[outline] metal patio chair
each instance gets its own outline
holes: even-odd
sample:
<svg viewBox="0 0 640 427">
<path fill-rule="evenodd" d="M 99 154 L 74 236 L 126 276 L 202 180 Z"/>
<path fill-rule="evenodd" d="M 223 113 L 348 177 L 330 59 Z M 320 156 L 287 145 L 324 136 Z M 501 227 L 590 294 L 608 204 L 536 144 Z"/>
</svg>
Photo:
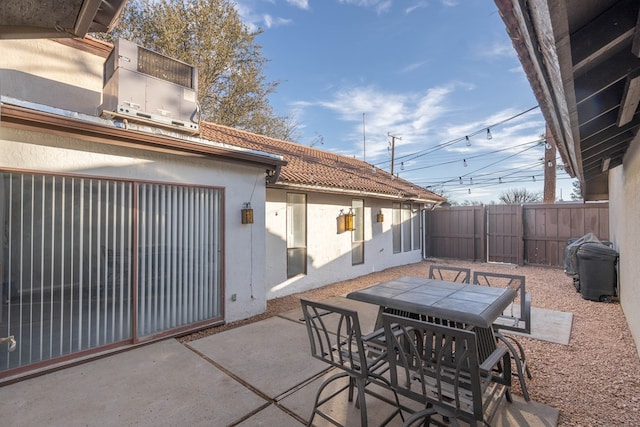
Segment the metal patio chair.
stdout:
<svg viewBox="0 0 640 427">
<path fill-rule="evenodd" d="M 433 416 L 437 414 L 453 425 L 459 425 L 458 420 L 462 420 L 473 426 L 480 424 L 489 425 L 499 406 L 510 382 L 510 369 L 503 368 L 511 362 L 507 348 L 497 345 L 489 356 L 482 362 L 480 358 L 476 334 L 471 330 L 450 327 L 400 316 L 383 314 L 383 323 L 387 344 L 387 357 L 389 364 L 392 387 L 401 395 L 425 405 L 425 409 L 414 413 L 405 421 L 404 426 L 421 425 L 430 425 Z M 497 373 L 503 374 L 503 378 L 496 380 Z"/>
<path fill-rule="evenodd" d="M 356 407 L 360 408 L 361 426 L 367 427 L 367 407 L 365 395 L 369 395 L 395 407 L 394 411 L 382 422 L 382 426 L 386 425 L 398 414 L 404 420 L 397 394 L 392 390 L 389 380 L 381 375 L 388 370 L 385 353 L 386 349 L 383 330 L 375 331 L 367 336 L 362 335 L 357 311 L 319 302 L 301 299 L 302 310 L 308 334 L 312 356 L 327 363 L 341 371 L 324 381 L 317 392 L 312 413 L 307 425 L 312 426 L 313 419 L 318 415 L 337 426 L 341 426 L 340 422 L 321 410 L 321 406 L 329 401 L 348 388 L 348 402 L 353 401 L 353 390 L 357 389 Z M 322 396 L 327 387 L 341 378 L 348 378 L 347 384 L 326 396 Z M 390 390 L 394 396 L 393 400 L 368 387 L 372 384 Z"/>
<path fill-rule="evenodd" d="M 526 292 L 525 285 L 525 277 L 521 275 L 512 275 L 499 273 L 481 272 L 475 271 L 473 277 L 473 283 L 478 285 L 491 286 L 509 287 L 517 291 L 517 294 L 513 304 L 497 319 L 493 326 L 496 338 L 500 341 L 508 348 L 513 360 L 515 364 L 515 369 L 513 374 L 517 376 L 526 401 L 530 400 L 524 374 L 531 380 L 532 376 L 527 361 L 526 355 L 522 345 L 514 336 L 502 334 L 501 329 L 530 333 L 531 327 L 531 299 L 530 294 Z M 514 307 L 519 307 L 519 312 L 515 312 Z"/>
<path fill-rule="evenodd" d="M 469 283 L 471 276 L 471 270 L 468 268 L 464 268 L 448 266 L 438 265 L 430 265 L 428 278 L 433 279 L 442 280 L 461 283 Z"/>
</svg>

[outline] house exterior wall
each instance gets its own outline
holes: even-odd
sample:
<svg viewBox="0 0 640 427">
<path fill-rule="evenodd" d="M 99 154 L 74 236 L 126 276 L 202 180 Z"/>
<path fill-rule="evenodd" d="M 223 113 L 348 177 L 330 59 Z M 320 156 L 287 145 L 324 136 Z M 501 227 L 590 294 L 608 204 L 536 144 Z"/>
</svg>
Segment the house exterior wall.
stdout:
<svg viewBox="0 0 640 427">
<path fill-rule="evenodd" d="M 183 185 L 200 185 L 224 188 L 224 297 L 225 321 L 231 321 L 242 319 L 264 312 L 266 308 L 265 279 L 265 227 L 264 223 L 265 177 L 263 169 L 220 161 L 100 145 L 83 141 L 21 130 L 0 127 L 0 169 L 20 169 L 38 172 L 48 172 L 105 178 L 109 177 L 138 181 L 149 181 Z M 241 224 L 241 207 L 250 200 L 254 211 L 254 222 L 251 226 Z"/>
<path fill-rule="evenodd" d="M 421 249 L 417 248 L 407 252 L 393 254 L 392 228 L 392 202 L 376 199 L 300 191 L 269 188 L 267 192 L 266 223 L 266 253 L 267 261 L 266 288 L 267 300 L 320 287 L 328 284 L 353 278 L 391 267 L 421 261 Z M 286 206 L 286 196 L 287 192 L 307 194 L 307 274 L 287 278 L 287 263 L 286 228 L 287 223 Z M 337 218 L 341 210 L 347 213 L 354 199 L 364 199 L 364 218 L 365 234 L 364 264 L 352 265 L 351 250 L 351 232 L 337 233 Z M 376 216 L 381 210 L 384 216 L 384 223 L 376 223 Z"/>
<path fill-rule="evenodd" d="M 637 258 L 640 253 L 640 198 L 636 195 L 640 194 L 640 141 L 637 135 L 625 155 L 623 165 L 609 171 L 610 220 L 611 239 L 620 255 L 619 262 L 619 295 L 621 304 L 639 353 L 640 353 L 640 312 L 637 308 L 640 304 L 640 287 L 637 282 L 637 278 L 640 277 L 640 263 Z"/>
<path fill-rule="evenodd" d="M 102 102 L 103 68 L 104 58 L 51 40 L 33 39 L 29 40 L 0 40 L 0 94 L 6 96 L 81 113 L 96 115 Z"/>
</svg>

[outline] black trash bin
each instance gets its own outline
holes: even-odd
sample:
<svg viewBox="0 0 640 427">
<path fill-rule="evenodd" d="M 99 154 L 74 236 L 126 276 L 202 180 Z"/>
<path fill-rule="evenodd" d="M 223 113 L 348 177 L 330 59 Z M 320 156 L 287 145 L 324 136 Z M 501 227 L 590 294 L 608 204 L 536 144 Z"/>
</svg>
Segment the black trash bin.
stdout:
<svg viewBox="0 0 640 427">
<path fill-rule="evenodd" d="M 600 243 L 583 243 L 577 251 L 579 282 L 580 280 L 580 291 L 583 298 L 596 301 L 610 302 L 615 293 L 616 283 L 617 283 L 616 264 L 618 257 L 618 253 L 613 249 Z"/>
</svg>

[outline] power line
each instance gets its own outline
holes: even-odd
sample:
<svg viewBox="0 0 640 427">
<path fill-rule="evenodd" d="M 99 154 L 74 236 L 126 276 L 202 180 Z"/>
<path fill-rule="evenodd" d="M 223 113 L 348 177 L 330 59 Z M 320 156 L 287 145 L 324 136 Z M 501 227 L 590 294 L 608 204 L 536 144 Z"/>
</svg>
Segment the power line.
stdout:
<svg viewBox="0 0 640 427">
<path fill-rule="evenodd" d="M 465 159 L 474 159 L 489 155 L 490 155 L 504 151 L 507 151 L 519 147 L 526 145 L 533 144 L 539 144 L 541 140 L 535 140 L 512 146 L 496 150 L 475 155 L 466 157 Z M 405 172 L 410 172 L 430 168 L 436 167 L 448 164 L 456 163 L 460 161 L 458 156 L 457 159 L 449 161 L 444 162 L 440 162 L 437 164 L 430 165 L 418 167 L 411 169 L 406 169 Z"/>
<path fill-rule="evenodd" d="M 454 144 L 462 141 L 466 141 L 471 137 L 483 132 L 485 132 L 491 128 L 499 126 L 511 120 L 513 120 L 539 107 L 538 105 L 537 105 L 526 110 L 488 126 L 485 126 L 478 130 L 468 134 L 463 137 L 457 138 L 419 151 L 402 156 L 397 157 L 395 160 L 401 160 L 405 159 L 408 161 L 415 159 L 447 147 Z M 376 164 L 375 165 L 379 167 L 393 160 L 387 160 Z"/>
</svg>

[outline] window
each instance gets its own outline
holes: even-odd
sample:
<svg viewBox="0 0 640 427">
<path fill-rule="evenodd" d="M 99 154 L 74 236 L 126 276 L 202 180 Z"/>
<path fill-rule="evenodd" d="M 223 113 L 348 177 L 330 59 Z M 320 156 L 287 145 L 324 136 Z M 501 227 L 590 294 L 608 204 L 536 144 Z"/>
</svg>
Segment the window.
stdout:
<svg viewBox="0 0 640 427">
<path fill-rule="evenodd" d="M 392 227 L 393 253 L 397 253 L 420 249 L 421 245 L 420 226 L 420 217 L 418 207 L 419 205 L 408 203 L 392 203 Z"/>
<path fill-rule="evenodd" d="M 300 274 L 306 274 L 307 270 L 307 246 L 306 223 L 306 194 L 287 193 L 287 228 L 286 232 L 287 236 L 287 277 L 290 278 Z"/>
<path fill-rule="evenodd" d="M 399 253 L 402 251 L 402 247 L 401 242 L 402 242 L 401 227 L 401 214 L 400 203 L 392 203 L 392 229 L 393 249 L 393 253 Z"/>
<path fill-rule="evenodd" d="M 419 205 L 413 205 L 413 207 L 416 211 L 413 216 L 413 250 L 421 249 L 421 240 L 422 242 L 421 235 L 421 213 Z"/>
<path fill-rule="evenodd" d="M 402 209 L 402 242 L 403 252 L 411 251 L 412 247 L 411 218 L 411 203 L 404 203 Z"/>
<path fill-rule="evenodd" d="M 364 200 L 357 199 L 352 201 L 352 210 L 355 215 L 354 224 L 355 229 L 351 232 L 352 238 L 352 265 L 364 264 Z"/>
</svg>

